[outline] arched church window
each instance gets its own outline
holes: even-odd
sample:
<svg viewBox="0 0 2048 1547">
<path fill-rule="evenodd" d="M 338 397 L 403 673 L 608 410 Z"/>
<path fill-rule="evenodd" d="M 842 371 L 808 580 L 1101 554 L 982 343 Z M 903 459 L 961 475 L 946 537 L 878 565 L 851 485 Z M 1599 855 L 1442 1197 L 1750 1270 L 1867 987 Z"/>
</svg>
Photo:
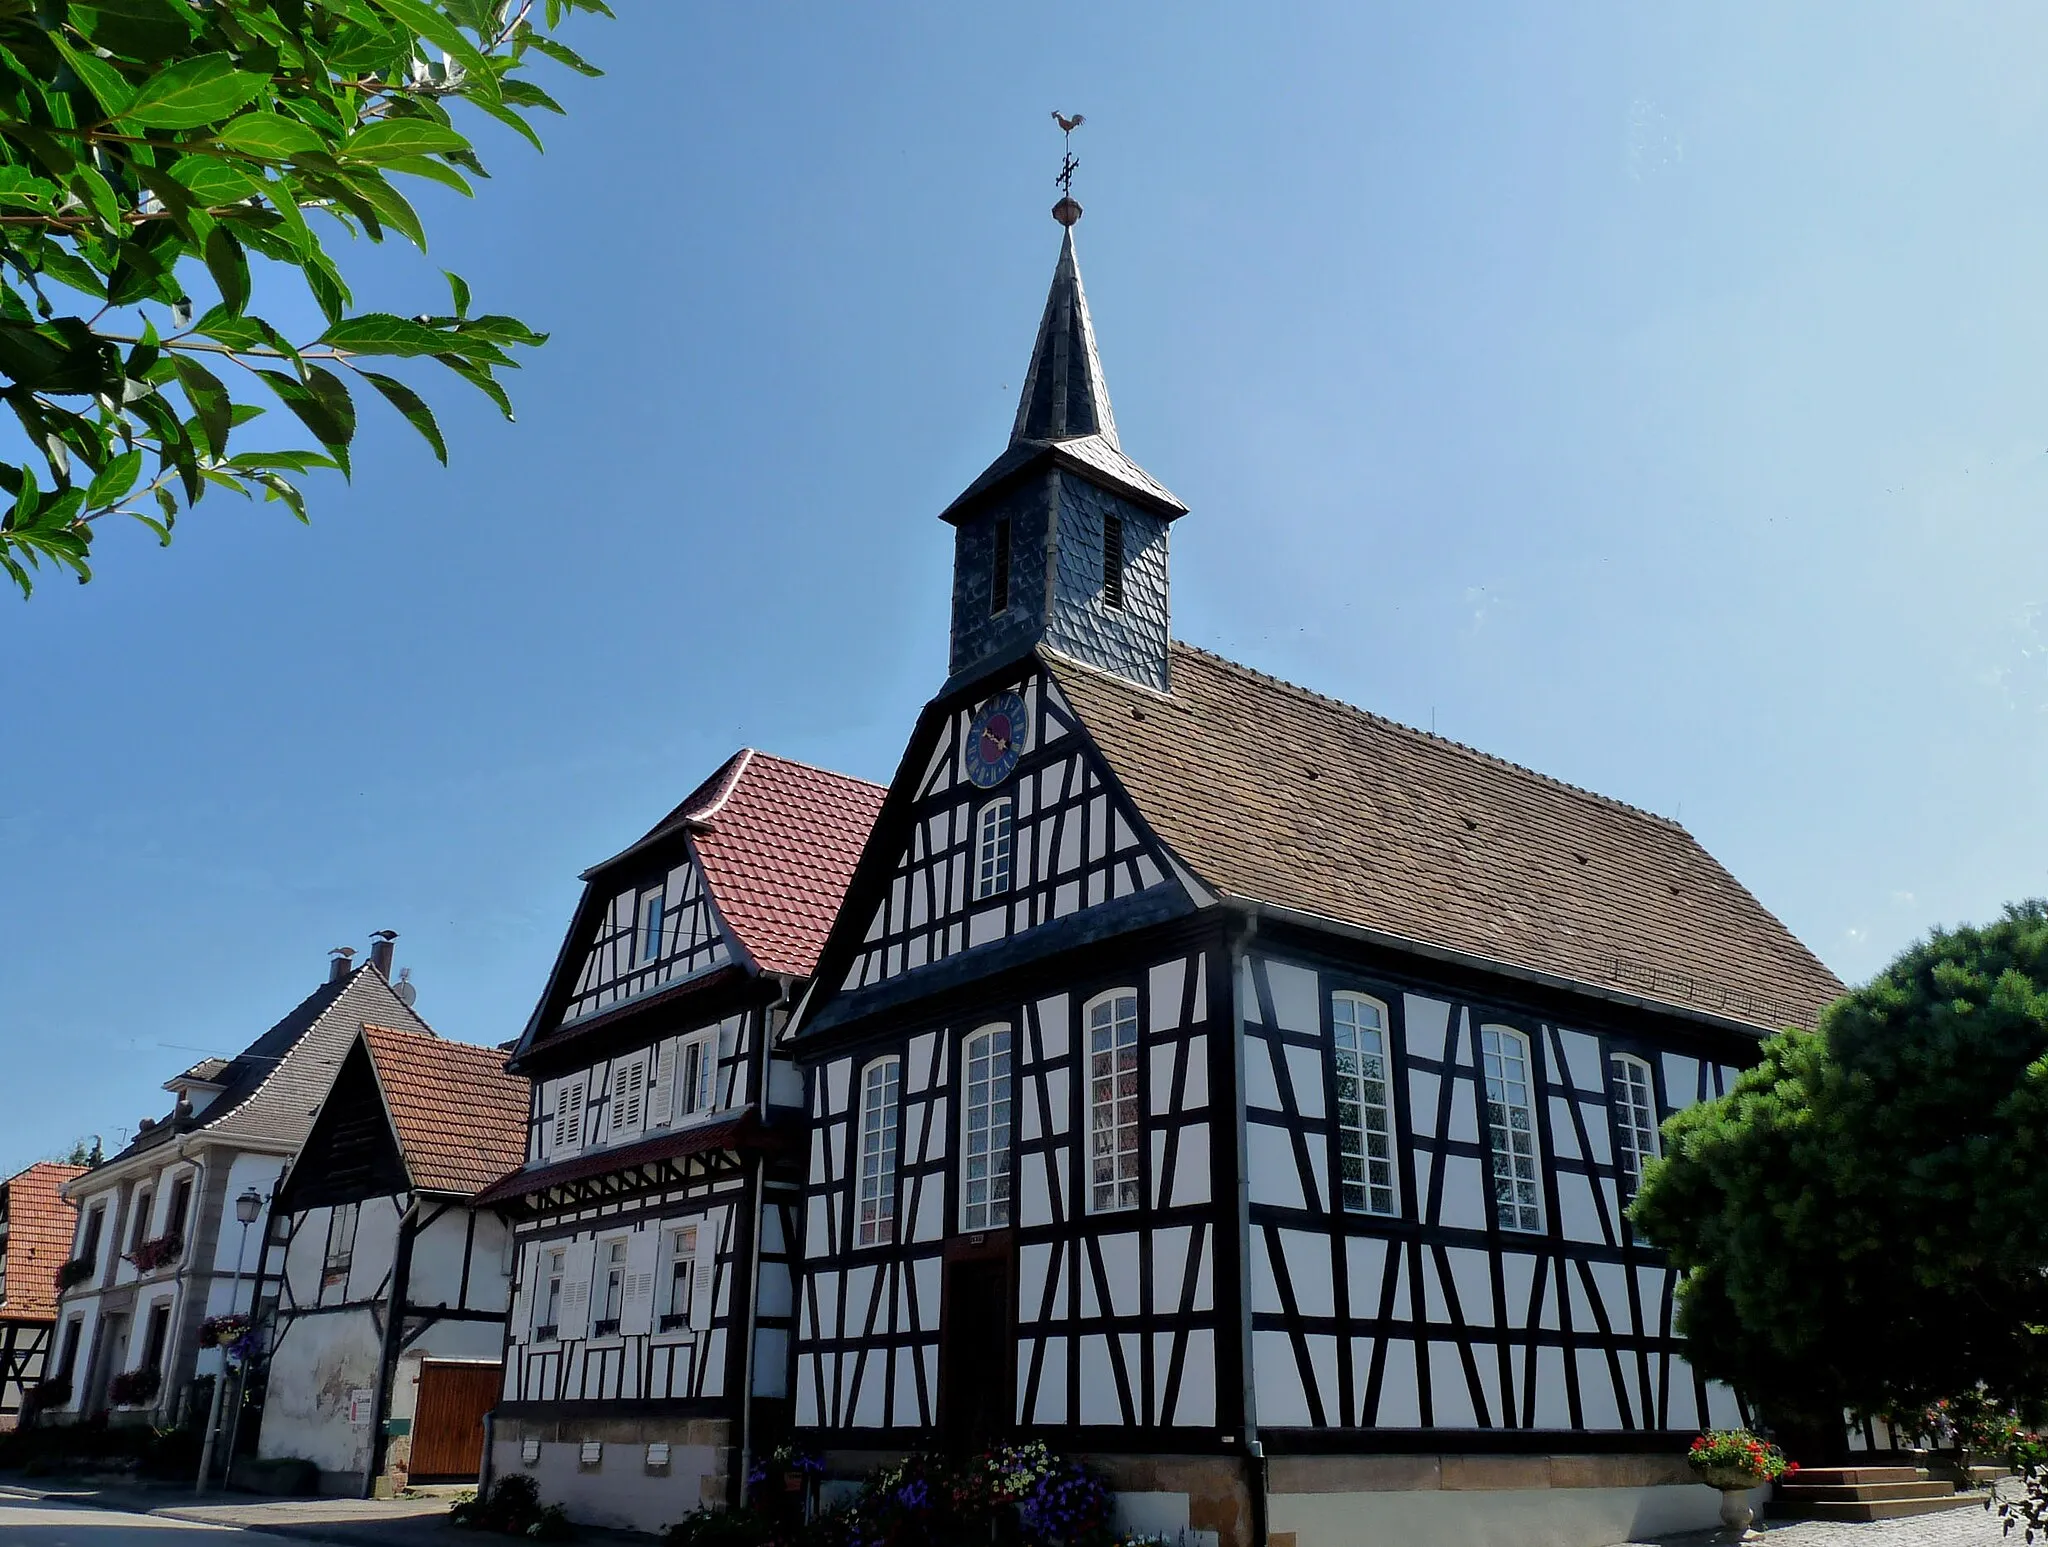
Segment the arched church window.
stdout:
<svg viewBox="0 0 2048 1547">
<path fill-rule="evenodd" d="M 1481 1030 L 1486 1119 L 1491 1152 L 1492 1190 L 1497 1224 L 1506 1231 L 1539 1232 L 1543 1229 L 1535 1116 L 1533 1071 L 1529 1041 L 1523 1033 L 1504 1026 L 1488 1025 Z"/>
<path fill-rule="evenodd" d="M 1332 1063 L 1335 1082 L 1342 1207 L 1349 1212 L 1391 1215 L 1397 1212 L 1393 1157 L 1393 1134 L 1389 1096 L 1390 1071 L 1387 1050 L 1387 1012 L 1384 1003 L 1359 993 L 1341 992 L 1332 996 Z"/>
<path fill-rule="evenodd" d="M 977 824 L 977 864 L 974 896 L 979 900 L 1008 891 L 1012 881 L 1013 801 L 1005 796 L 982 807 Z"/>
<path fill-rule="evenodd" d="M 962 1229 L 973 1232 L 1009 1226 L 1011 1189 L 1012 1033 L 1008 1024 L 986 1026 L 970 1035 L 963 1044 L 961 1063 L 965 1083 L 962 1098 Z"/>
<path fill-rule="evenodd" d="M 862 1073 L 861 1134 L 856 1246 L 890 1245 L 895 1239 L 896 1183 L 901 1060 L 893 1055 L 870 1063 Z"/>
</svg>

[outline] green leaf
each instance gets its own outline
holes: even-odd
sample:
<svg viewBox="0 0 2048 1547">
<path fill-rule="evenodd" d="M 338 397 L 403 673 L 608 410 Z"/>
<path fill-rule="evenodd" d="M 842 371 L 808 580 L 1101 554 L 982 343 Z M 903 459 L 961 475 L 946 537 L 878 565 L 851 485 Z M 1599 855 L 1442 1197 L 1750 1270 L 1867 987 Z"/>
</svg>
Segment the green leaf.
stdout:
<svg viewBox="0 0 2048 1547">
<path fill-rule="evenodd" d="M 456 168 L 445 162 L 426 157 L 405 157 L 378 163 L 388 173 L 400 173 L 423 177 L 442 184 L 466 196 L 473 196 L 473 187 Z"/>
<path fill-rule="evenodd" d="M 428 405 L 406 384 L 384 374 L 363 370 L 358 373 L 373 385 L 427 440 L 442 465 L 447 465 L 448 457 L 446 444 Z"/>
<path fill-rule="evenodd" d="M 353 186 L 357 194 L 374 209 L 384 222 L 402 232 L 423 252 L 427 249 L 427 237 L 422 223 L 413 207 L 382 175 L 365 168 L 356 175 Z"/>
<path fill-rule="evenodd" d="M 214 156 L 194 154 L 181 157 L 168 168 L 168 176 L 185 189 L 196 203 L 207 206 L 228 205 L 262 194 L 264 186 L 239 166 Z"/>
<path fill-rule="evenodd" d="M 238 70 L 230 54 L 211 53 L 178 62 L 142 84 L 123 120 L 150 127 L 178 129 L 203 127 L 234 113 L 269 88 L 269 76 Z"/>
<path fill-rule="evenodd" d="M 75 48 L 58 31 L 49 33 L 49 39 L 97 101 L 105 115 L 111 118 L 121 116 L 132 103 L 135 91 L 113 66 L 89 50 Z"/>
<path fill-rule="evenodd" d="M 507 104 L 543 109 L 560 115 L 565 114 L 565 109 L 546 91 L 529 81 L 511 77 L 500 84 L 502 97 Z"/>
<path fill-rule="evenodd" d="M 249 267 L 244 249 L 225 226 L 217 226 L 208 234 L 204 254 L 206 265 L 221 293 L 223 306 L 232 313 L 239 313 L 245 309 L 250 298 L 251 284 Z"/>
<path fill-rule="evenodd" d="M 232 418 L 232 403 L 227 389 L 221 381 L 197 361 L 174 351 L 169 356 L 169 360 L 194 409 L 209 450 L 216 459 L 225 455 Z"/>
<path fill-rule="evenodd" d="M 341 321 L 349 303 L 349 293 L 338 271 L 322 252 L 316 249 L 303 255 L 302 273 L 311 292 L 330 324 Z"/>
<path fill-rule="evenodd" d="M 458 318 L 466 317 L 471 301 L 471 293 L 468 284 L 456 272 L 444 270 L 444 274 L 449 282 L 454 310 Z"/>
<path fill-rule="evenodd" d="M 476 364 L 460 355 L 444 352 L 433 357 L 480 390 L 495 403 L 508 421 L 513 421 L 515 417 L 509 396 L 501 385 L 492 377 L 488 368 Z"/>
<path fill-rule="evenodd" d="M 470 148 L 468 139 L 451 128 L 425 118 L 382 119 L 369 125 L 351 137 L 339 153 L 343 159 L 374 162 L 463 151 Z"/>
<path fill-rule="evenodd" d="M 373 0 L 376 8 L 412 30 L 415 35 L 432 42 L 476 75 L 490 76 L 490 64 L 458 26 L 431 6 L 418 0 Z"/>
<path fill-rule="evenodd" d="M 65 395 L 119 394 L 120 361 L 112 345 L 94 335 L 81 318 L 63 318 L 33 326 L 0 319 L 0 373 L 21 387 L 37 392 Z"/>
<path fill-rule="evenodd" d="M 236 116 L 214 136 L 215 143 L 226 149 L 267 161 L 287 161 L 299 156 L 325 150 L 325 143 L 319 134 L 301 122 L 278 114 L 258 111 Z"/>
<path fill-rule="evenodd" d="M 86 494 L 87 504 L 95 509 L 117 503 L 131 491 L 140 475 L 143 462 L 143 452 L 132 448 L 113 457 L 91 481 Z"/>
<path fill-rule="evenodd" d="M 448 340 L 441 334 L 416 322 L 390 314 L 370 313 L 340 321 L 329 327 L 317 342 L 355 353 L 400 356 L 432 355 L 448 348 Z"/>
<path fill-rule="evenodd" d="M 101 173 L 88 162 L 81 161 L 76 168 L 72 182 L 73 188 L 85 202 L 104 227 L 117 233 L 123 229 L 122 214 L 119 202 L 112 187 Z"/>
<path fill-rule="evenodd" d="M 191 44 L 200 17 L 191 8 L 174 0 L 73 0 L 68 9 L 69 21 L 93 44 L 123 58 L 151 64 L 174 56 Z"/>
<path fill-rule="evenodd" d="M 275 370 L 261 369 L 257 372 L 334 458 L 346 476 L 349 471 L 348 448 L 355 431 L 355 411 L 345 385 L 329 371 L 315 365 L 309 368 L 307 382 Z"/>
<path fill-rule="evenodd" d="M 604 72 L 585 60 L 573 50 L 553 38 L 537 33 L 527 33 L 523 39 L 523 45 L 587 77 L 601 77 Z"/>
<path fill-rule="evenodd" d="M 515 111 L 501 104 L 472 97 L 471 102 L 481 111 L 512 128 L 521 135 L 538 151 L 544 151 L 544 146 L 536 131 Z"/>
</svg>

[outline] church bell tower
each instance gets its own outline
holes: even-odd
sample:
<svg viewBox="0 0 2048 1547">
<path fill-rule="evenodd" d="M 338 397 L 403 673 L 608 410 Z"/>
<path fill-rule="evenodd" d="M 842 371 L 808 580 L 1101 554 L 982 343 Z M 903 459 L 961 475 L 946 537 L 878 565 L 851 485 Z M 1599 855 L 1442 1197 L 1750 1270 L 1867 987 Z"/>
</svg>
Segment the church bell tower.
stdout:
<svg viewBox="0 0 2048 1547">
<path fill-rule="evenodd" d="M 1007 449 L 941 514 L 956 529 L 949 690 L 1045 645 L 1064 656 L 1164 692 L 1169 690 L 1168 528 L 1188 507 L 1122 453 L 1076 257 L 1074 229 L 1082 210 L 1068 193 L 1053 210 L 1065 232 Z"/>
</svg>

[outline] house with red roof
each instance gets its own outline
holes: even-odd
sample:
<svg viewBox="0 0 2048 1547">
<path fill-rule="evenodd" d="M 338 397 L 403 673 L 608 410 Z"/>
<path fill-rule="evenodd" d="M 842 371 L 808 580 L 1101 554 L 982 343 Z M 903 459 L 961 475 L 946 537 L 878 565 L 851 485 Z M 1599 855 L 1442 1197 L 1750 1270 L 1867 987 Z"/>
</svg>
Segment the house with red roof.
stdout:
<svg viewBox="0 0 2048 1547">
<path fill-rule="evenodd" d="M 308 1133 L 278 1189 L 260 1270 L 259 1299 L 275 1302 L 260 1411 L 259 1458 L 314 1461 L 326 1492 L 369 1494 L 381 1478 L 397 1489 L 409 1478 L 474 1478 L 482 1457 L 482 1416 L 496 1401 L 511 1282 L 511 1235 L 507 1216 L 478 1199 L 526 1150 L 527 1084 L 505 1072 L 505 1050 L 444 1040 L 425 1029 L 365 1023 L 345 1045 Z"/>
<path fill-rule="evenodd" d="M 25 1402 L 47 1374 L 68 1381 L 68 1367 L 52 1364 L 52 1336 L 57 1314 L 57 1272 L 68 1259 L 78 1211 L 62 1194 L 62 1184 L 87 1171 L 84 1166 L 40 1161 L 0 1183 L 0 1430 L 13 1428 L 22 1418 Z M 75 1337 L 70 1350 L 75 1359 Z"/>
<path fill-rule="evenodd" d="M 763 1437 L 786 1434 L 806 1127 L 804 1085 L 790 1059 L 785 1030 L 802 997 L 885 792 L 863 781 L 748 749 L 739 752 L 634 844 L 583 874 L 585 888 L 540 1001 L 508 1064 L 532 1084 L 523 1164 L 476 1199 L 515 1216 L 516 1280 L 489 1466 L 497 1474 L 523 1470 L 579 1521 L 657 1529 L 702 1504 L 732 1502 Z"/>
</svg>

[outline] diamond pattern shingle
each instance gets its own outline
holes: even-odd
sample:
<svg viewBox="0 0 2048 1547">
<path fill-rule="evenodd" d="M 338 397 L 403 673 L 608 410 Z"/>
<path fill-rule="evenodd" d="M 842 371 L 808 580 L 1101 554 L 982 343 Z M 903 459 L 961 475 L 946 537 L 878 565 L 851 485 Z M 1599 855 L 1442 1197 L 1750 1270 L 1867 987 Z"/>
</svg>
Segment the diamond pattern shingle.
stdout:
<svg viewBox="0 0 2048 1547">
<path fill-rule="evenodd" d="M 811 973 L 886 792 L 884 788 L 859 779 L 748 749 L 740 754 L 679 810 L 691 823 L 695 850 L 719 912 L 762 971 L 806 977 Z"/>
<path fill-rule="evenodd" d="M 414 1190 L 472 1196 L 523 1162 L 526 1153 L 529 1083 L 505 1073 L 506 1052 L 500 1049 L 447 1041 L 428 1034 L 367 1024 L 361 1028 Z"/>
<path fill-rule="evenodd" d="M 1170 699 L 1053 656 L 1049 665 L 1148 822 L 1206 884 L 1227 895 L 1289 908 L 1394 937 L 1773 1029 L 1789 1022 L 1808 1026 L 1843 985 L 1679 824 L 1268 677 L 1204 651 L 1175 644 Z"/>
<path fill-rule="evenodd" d="M 63 1183 L 86 1173 L 86 1167 L 41 1161 L 0 1184 L 5 1197 L 4 1293 L 0 1293 L 0 1320 L 54 1320 L 57 1302 L 55 1275 L 69 1256 L 76 1225 L 77 1207 L 60 1196 Z"/>
</svg>

